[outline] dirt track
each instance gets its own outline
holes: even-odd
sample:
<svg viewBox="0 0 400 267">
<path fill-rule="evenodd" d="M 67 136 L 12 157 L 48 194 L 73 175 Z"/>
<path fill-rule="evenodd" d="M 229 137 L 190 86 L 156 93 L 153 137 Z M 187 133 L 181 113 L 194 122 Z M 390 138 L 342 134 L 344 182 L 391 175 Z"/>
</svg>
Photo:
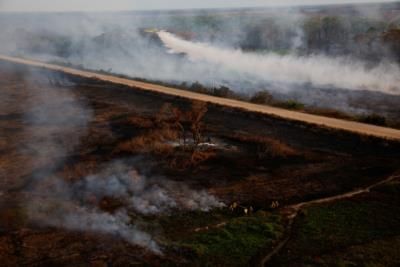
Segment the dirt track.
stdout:
<svg viewBox="0 0 400 267">
<path fill-rule="evenodd" d="M 400 130 L 349 121 L 308 114 L 300 112 L 291 111 L 274 107 L 262 105 L 258 105 L 231 99 L 216 97 L 168 87 L 113 76 L 75 69 L 72 68 L 35 61 L 0 55 L 0 60 L 49 69 L 87 78 L 93 78 L 105 81 L 128 86 L 143 90 L 191 99 L 229 107 L 243 109 L 248 111 L 261 113 L 291 120 L 314 124 L 330 128 L 348 131 L 360 134 L 390 139 L 400 140 Z"/>
</svg>

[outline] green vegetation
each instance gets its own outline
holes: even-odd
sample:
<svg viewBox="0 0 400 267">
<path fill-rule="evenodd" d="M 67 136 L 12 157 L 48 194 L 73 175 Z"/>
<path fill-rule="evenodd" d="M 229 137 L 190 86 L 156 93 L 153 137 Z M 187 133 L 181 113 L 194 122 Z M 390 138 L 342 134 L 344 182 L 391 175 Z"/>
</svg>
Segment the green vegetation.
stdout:
<svg viewBox="0 0 400 267">
<path fill-rule="evenodd" d="M 261 91 L 256 93 L 250 98 L 250 102 L 257 104 L 270 104 L 273 100 L 273 96 L 267 91 Z"/>
<path fill-rule="evenodd" d="M 195 211 L 193 212 L 183 212 L 175 213 L 165 217 L 149 219 L 157 221 L 157 225 L 161 226 L 164 231 L 163 235 L 166 239 L 163 241 L 165 246 L 172 251 L 177 251 L 187 259 L 195 266 L 247 266 L 259 256 L 264 254 L 264 252 L 282 237 L 284 230 L 284 226 L 280 216 L 268 212 L 260 211 L 248 216 L 239 216 L 227 209 L 218 209 L 208 212 Z"/>
<path fill-rule="evenodd" d="M 375 189 L 375 191 L 376 191 L 387 194 L 394 196 L 396 196 L 400 197 L 400 181 L 395 181 L 388 184 L 382 185 Z"/>
<path fill-rule="evenodd" d="M 320 265 L 337 266 L 339 267 L 344 266 L 362 266 L 375 267 L 398 266 L 400 265 L 400 255 L 399 251 L 400 245 L 400 236 L 380 240 L 376 240 L 371 242 L 367 242 L 363 244 L 350 247 L 345 250 L 342 254 L 324 255 L 321 258 L 320 262 L 323 263 Z"/>
<path fill-rule="evenodd" d="M 363 116 L 358 119 L 361 122 L 375 125 L 382 126 L 387 126 L 387 122 L 385 117 L 376 114 L 373 114 L 369 115 Z"/>
<path fill-rule="evenodd" d="M 294 100 L 287 100 L 289 101 L 282 102 L 278 104 L 278 106 L 286 109 L 295 110 L 303 110 L 305 106 L 305 105 L 301 103 Z"/>
<path fill-rule="evenodd" d="M 283 232 L 283 228 L 279 217 L 260 212 L 253 216 L 235 218 L 228 221 L 226 225 L 206 231 L 197 233 L 181 243 L 183 247 L 193 251 L 200 266 L 245 266 L 264 249 L 270 246 L 280 238 Z"/>
<path fill-rule="evenodd" d="M 395 262 L 399 263 L 400 223 L 400 210 L 398 194 L 400 187 L 399 183 L 379 187 L 373 194 L 376 197 L 358 200 L 347 200 L 328 205 L 311 207 L 305 210 L 303 215 L 295 222 L 292 239 L 284 251 L 276 260 L 283 266 L 289 266 L 294 262 L 309 266 L 391 266 Z M 387 264 L 382 265 L 382 256 Z"/>
<path fill-rule="evenodd" d="M 214 225 L 219 223 L 223 221 L 228 221 L 234 218 L 234 215 L 226 209 L 216 209 L 209 212 L 196 211 L 186 212 L 180 212 L 174 213 L 169 216 L 165 216 L 157 219 L 159 223 L 165 231 L 165 235 L 168 239 L 173 241 L 177 241 L 189 238 L 193 233 L 193 229 L 198 228 L 205 227 L 209 225 Z M 176 225 L 179 225 L 179 228 L 177 229 Z"/>
<path fill-rule="evenodd" d="M 400 207 L 390 207 L 378 202 L 368 202 L 360 203 L 349 201 L 343 201 L 327 207 L 315 207 L 309 208 L 306 212 L 306 216 L 298 223 L 302 225 L 299 234 L 298 242 L 302 243 L 303 250 L 307 250 L 310 248 L 313 252 L 315 248 L 321 252 L 341 247 L 345 247 L 354 244 L 361 243 L 394 234 L 395 231 L 400 235 L 400 230 L 398 226 L 400 222 L 400 216 L 393 216 L 392 213 L 400 214 Z"/>
</svg>

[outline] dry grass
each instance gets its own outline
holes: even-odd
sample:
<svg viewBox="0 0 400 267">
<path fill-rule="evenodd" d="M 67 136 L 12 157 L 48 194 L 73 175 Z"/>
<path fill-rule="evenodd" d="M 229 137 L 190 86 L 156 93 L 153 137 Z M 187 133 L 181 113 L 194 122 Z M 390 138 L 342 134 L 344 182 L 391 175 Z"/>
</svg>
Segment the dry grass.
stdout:
<svg viewBox="0 0 400 267">
<path fill-rule="evenodd" d="M 141 129 L 148 129 L 156 127 L 152 119 L 144 117 L 134 116 L 130 116 L 128 119 L 128 123 L 131 125 Z"/>
<path fill-rule="evenodd" d="M 92 161 L 81 161 L 71 166 L 65 166 L 61 172 L 61 176 L 63 177 L 65 181 L 74 182 L 75 182 L 91 174 L 96 172 L 98 164 L 99 163 L 94 160 Z"/>
<path fill-rule="evenodd" d="M 236 134 L 232 137 L 237 141 L 241 141 L 240 142 L 252 144 L 256 146 L 257 154 L 259 158 L 271 157 L 276 158 L 286 158 L 300 155 L 298 151 L 282 141 L 263 136 L 253 135 Z"/>
<path fill-rule="evenodd" d="M 128 141 L 119 144 L 116 149 L 116 152 L 143 153 L 168 154 L 172 153 L 174 149 L 168 142 L 170 141 L 174 141 L 178 139 L 178 132 L 168 128 L 163 129 L 153 129 L 142 135 L 135 137 Z"/>
<path fill-rule="evenodd" d="M 186 145 L 186 137 L 189 132 L 193 139 L 193 143 L 196 145 L 201 141 L 201 133 L 203 126 L 202 120 L 207 111 L 207 106 L 205 103 L 193 101 L 191 109 L 185 112 L 169 103 L 164 104 L 153 118 L 146 117 L 130 116 L 127 122 L 133 126 L 146 131 L 144 133 L 118 145 L 115 152 L 142 153 L 148 153 L 170 155 L 176 152 L 172 142 L 184 144 L 179 148 L 193 152 L 190 156 L 186 153 L 190 164 L 201 161 L 205 157 L 203 152 L 196 151 L 196 146 L 190 147 Z"/>
<path fill-rule="evenodd" d="M 183 150 L 181 154 L 175 154 L 170 158 L 168 166 L 173 169 L 184 170 L 186 169 L 195 167 L 204 162 L 213 158 L 217 155 L 215 151 L 211 149 L 209 150 L 204 150 L 184 151 Z"/>
</svg>

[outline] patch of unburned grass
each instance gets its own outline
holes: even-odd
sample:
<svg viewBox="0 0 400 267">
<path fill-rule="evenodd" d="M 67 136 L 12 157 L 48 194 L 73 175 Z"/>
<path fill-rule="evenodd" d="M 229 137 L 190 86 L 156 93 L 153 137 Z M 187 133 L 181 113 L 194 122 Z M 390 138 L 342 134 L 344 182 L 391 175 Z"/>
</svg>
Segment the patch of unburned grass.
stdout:
<svg viewBox="0 0 400 267">
<path fill-rule="evenodd" d="M 189 237 L 179 242 L 181 247 L 193 252 L 194 257 L 193 261 L 198 265 L 203 266 L 246 266 L 250 264 L 251 260 L 255 257 L 264 249 L 271 245 L 279 239 L 284 231 L 279 216 L 276 216 L 264 213 L 258 213 L 253 216 L 230 218 L 223 226 L 211 228 L 207 231 L 202 231 L 195 233 Z"/>
<path fill-rule="evenodd" d="M 349 201 L 344 201 L 325 207 L 314 207 L 307 209 L 305 217 L 300 220 L 300 230 L 298 240 L 300 247 L 304 250 L 311 252 L 327 251 L 331 249 L 353 245 L 396 234 L 400 234 L 400 216 L 392 214 L 400 214 L 400 207 L 389 206 L 378 202 L 370 202 L 360 203 Z"/>
<path fill-rule="evenodd" d="M 332 266 L 358 266 L 377 267 L 396 266 L 400 266 L 400 236 L 395 236 L 397 237 L 393 237 L 381 240 L 377 240 L 370 242 L 346 248 L 345 250 L 339 252 L 332 255 L 322 255 L 319 260 L 321 265 Z"/>
<path fill-rule="evenodd" d="M 399 184 L 391 184 L 380 187 L 376 191 L 377 193 L 354 200 L 346 200 L 331 204 L 311 207 L 305 210 L 303 215 L 295 222 L 292 238 L 285 250 L 276 258 L 279 266 L 289 266 L 295 262 L 301 266 L 307 265 L 312 266 L 318 265 L 337 266 L 341 264 L 340 260 L 341 256 L 334 257 L 333 255 L 348 255 L 346 261 L 351 263 L 353 258 L 357 263 L 357 259 L 368 258 L 380 240 L 392 240 L 399 241 L 395 237 L 400 235 L 400 208 L 397 195 L 399 188 Z M 392 245 L 384 245 L 376 251 L 375 255 L 385 254 L 385 249 L 388 249 L 387 253 L 392 253 Z M 347 252 L 347 248 L 352 249 L 356 249 L 357 253 L 352 256 Z M 322 254 L 331 263 L 325 264 L 321 258 Z M 377 259 L 379 263 L 379 256 L 371 258 L 372 263 Z M 370 265 L 373 266 L 382 266 L 380 265 Z M 385 260 L 389 262 L 390 258 Z"/>
<path fill-rule="evenodd" d="M 164 217 L 157 218 L 158 223 L 164 230 L 166 238 L 171 241 L 176 242 L 186 239 L 193 235 L 195 228 L 202 228 L 211 225 L 215 225 L 225 221 L 228 221 L 236 217 L 231 212 L 226 209 L 215 209 L 209 212 L 198 211 L 182 212 L 177 212 Z"/>
<path fill-rule="evenodd" d="M 393 197 L 398 198 L 400 198 L 400 182 L 398 179 L 397 181 L 393 181 L 390 183 L 382 185 L 374 189 L 374 191 L 375 191 L 390 195 Z"/>
<path fill-rule="evenodd" d="M 303 110 L 305 107 L 306 106 L 302 103 L 298 102 L 294 100 L 287 100 L 289 101 L 282 102 L 278 104 L 277 105 L 277 106 L 285 109 L 294 110 Z"/>
</svg>

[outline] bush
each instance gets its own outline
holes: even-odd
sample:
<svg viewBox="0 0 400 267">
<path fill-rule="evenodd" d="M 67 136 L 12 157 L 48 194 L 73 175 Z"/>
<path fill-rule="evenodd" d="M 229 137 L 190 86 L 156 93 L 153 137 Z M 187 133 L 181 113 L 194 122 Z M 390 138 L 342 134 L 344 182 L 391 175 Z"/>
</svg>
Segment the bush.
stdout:
<svg viewBox="0 0 400 267">
<path fill-rule="evenodd" d="M 209 94 L 209 89 L 198 82 L 193 83 L 189 88 L 192 91 L 205 94 Z"/>
<path fill-rule="evenodd" d="M 213 93 L 213 95 L 220 97 L 223 97 L 228 98 L 233 96 L 234 94 L 234 93 L 230 88 L 223 86 L 222 86 L 218 88 L 214 88 Z"/>
<path fill-rule="evenodd" d="M 301 103 L 294 100 L 289 100 L 285 102 L 284 102 L 279 105 L 280 106 L 287 109 L 296 110 L 300 110 L 304 109 L 304 104 Z"/>
<path fill-rule="evenodd" d="M 272 102 L 273 98 L 271 94 L 269 92 L 265 91 L 261 91 L 256 93 L 250 98 L 250 102 L 252 103 L 259 104 L 268 104 Z"/>
<path fill-rule="evenodd" d="M 360 122 L 376 125 L 383 126 L 387 126 L 387 122 L 385 117 L 376 114 L 372 114 L 370 115 L 364 116 L 359 119 Z"/>
</svg>

